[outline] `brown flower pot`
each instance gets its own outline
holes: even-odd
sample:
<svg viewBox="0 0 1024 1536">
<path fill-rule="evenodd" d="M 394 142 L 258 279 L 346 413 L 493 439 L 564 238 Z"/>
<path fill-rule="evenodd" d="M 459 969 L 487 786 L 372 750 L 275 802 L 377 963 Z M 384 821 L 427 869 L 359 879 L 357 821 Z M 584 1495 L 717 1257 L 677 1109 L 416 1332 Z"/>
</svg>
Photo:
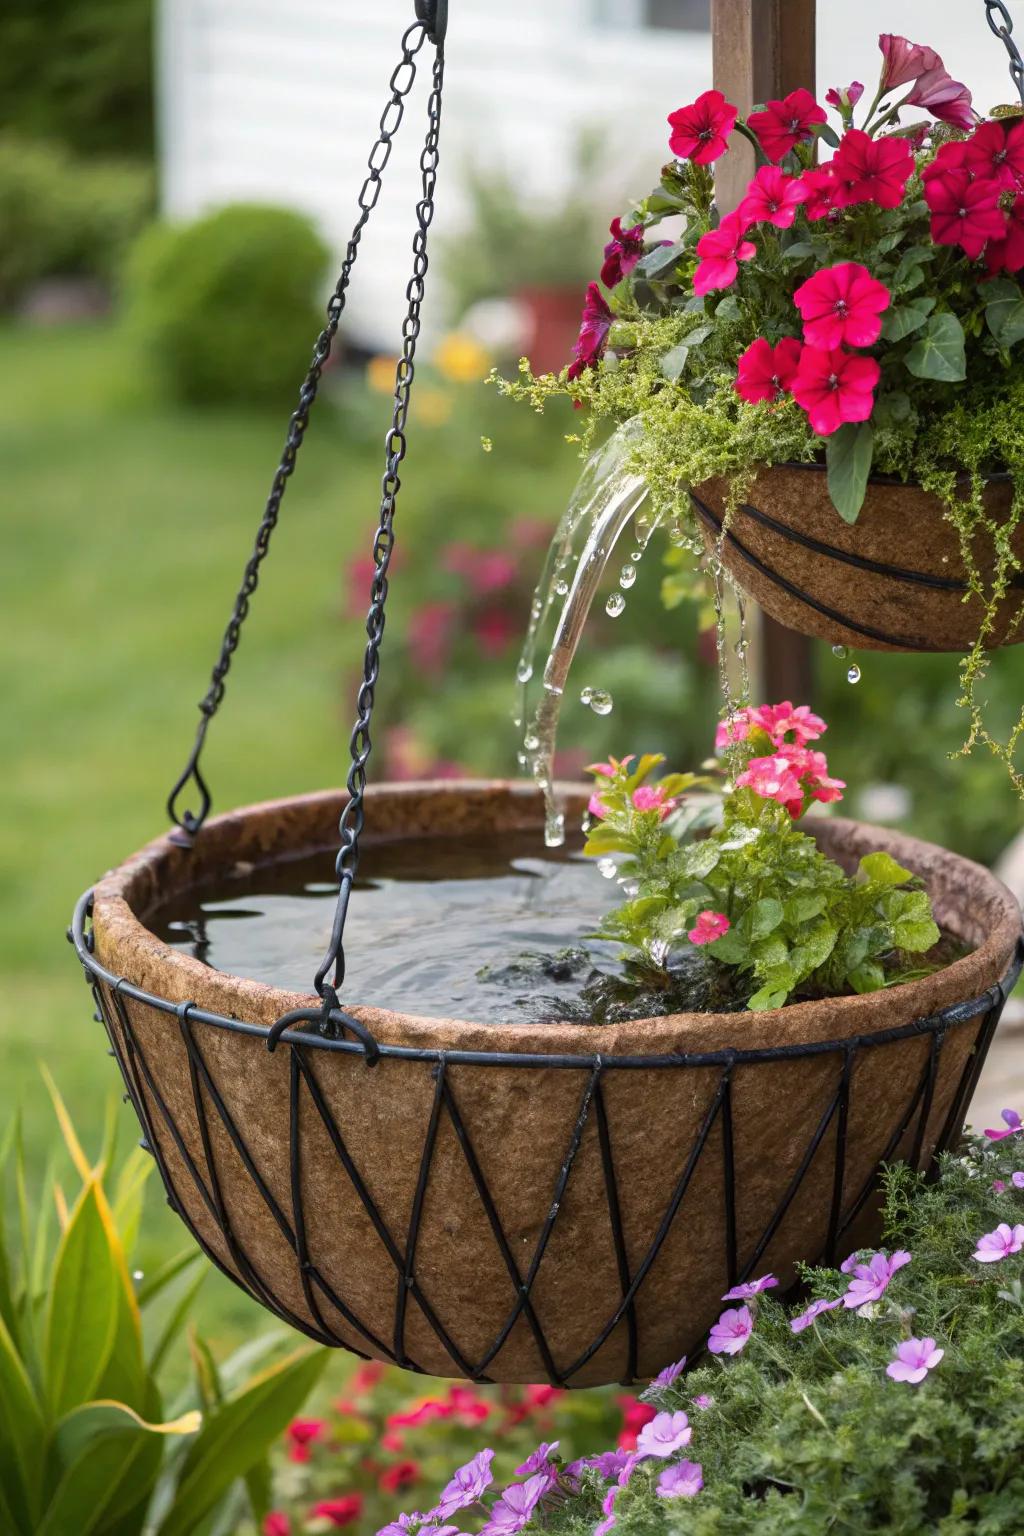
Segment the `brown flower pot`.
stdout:
<svg viewBox="0 0 1024 1536">
<path fill-rule="evenodd" d="M 976 949 L 936 975 L 874 995 L 808 1003 L 761 1015 L 684 1015 L 608 1026 L 486 1025 L 353 1007 L 381 1049 L 375 1064 L 359 1040 L 293 1031 L 268 1055 L 268 1028 L 310 998 L 216 972 L 156 939 L 145 924 L 157 901 L 239 861 L 267 860 L 331 845 L 343 798 L 332 793 L 264 804 L 211 820 L 191 851 L 162 836 L 103 880 L 77 910 L 74 937 L 172 1204 L 212 1258 L 251 1295 L 314 1338 L 441 1375 L 582 1385 L 644 1378 L 701 1343 L 731 1282 L 772 1270 L 788 1285 L 797 1261 L 843 1256 L 864 1239 L 880 1164 L 901 1157 L 923 1167 L 955 1138 L 1015 968 L 1021 917 L 1012 895 L 986 870 L 937 847 L 849 821 L 821 819 L 815 832 L 824 847 L 847 862 L 882 847 L 926 878 L 940 923 Z M 532 785 L 473 782 L 380 786 L 367 793 L 368 828 L 377 838 L 541 828 L 542 808 Z"/>
<path fill-rule="evenodd" d="M 773 619 L 796 631 L 850 647 L 885 650 L 962 652 L 972 645 L 980 629 L 984 607 L 975 595 L 966 599 L 966 574 L 957 532 L 945 518 L 940 500 L 918 487 L 881 477 L 872 479 L 857 523 L 846 524 L 831 504 L 823 466 L 781 465 L 759 471 L 746 501 L 737 508 L 724 537 L 723 560 L 731 574 Z M 692 502 L 709 542 L 717 541 L 725 514 L 728 482 L 716 477 L 693 489 Z M 999 610 L 990 646 L 1019 643 L 1023 638 L 1024 577 L 1018 575 Z M 1013 491 L 1008 475 L 991 479 L 985 493 L 987 511 L 998 523 L 1008 516 Z M 974 543 L 974 557 L 984 578 L 992 574 L 994 558 L 991 536 L 979 532 Z M 1012 536 L 1016 560 L 1024 567 L 1024 525 Z"/>
</svg>

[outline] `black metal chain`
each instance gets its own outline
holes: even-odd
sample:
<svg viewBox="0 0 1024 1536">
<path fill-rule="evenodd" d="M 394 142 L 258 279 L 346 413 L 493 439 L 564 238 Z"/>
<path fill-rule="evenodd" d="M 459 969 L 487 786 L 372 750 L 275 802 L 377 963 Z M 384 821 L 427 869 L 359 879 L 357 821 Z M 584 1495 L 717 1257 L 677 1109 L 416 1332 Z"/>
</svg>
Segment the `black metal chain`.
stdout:
<svg viewBox="0 0 1024 1536">
<path fill-rule="evenodd" d="M 1012 36 L 1013 30 L 1013 20 L 1004 0 L 984 0 L 987 22 L 992 33 L 1002 41 L 1009 57 L 1009 71 L 1020 100 L 1024 105 L 1024 60 Z"/>
<path fill-rule="evenodd" d="M 351 765 L 347 782 L 348 798 L 339 822 L 341 844 L 336 862 L 339 890 L 330 944 L 313 983 L 323 1002 L 325 1025 L 331 1011 L 339 1007 L 337 992 L 345 976 L 343 937 L 350 894 L 358 866 L 360 837 L 365 821 L 363 801 L 366 782 L 366 767 L 372 748 L 370 725 L 379 670 L 388 586 L 387 575 L 394 545 L 393 520 L 396 500 L 401 484 L 399 469 L 407 450 L 405 431 L 415 368 L 415 354 L 421 327 L 420 313 L 428 264 L 427 239 L 434 212 L 444 67 L 443 44 L 439 42 L 433 70 L 433 84 L 428 103 L 428 129 L 420 160 L 423 193 L 416 207 L 417 228 L 413 238 L 413 274 L 406 289 L 407 311 L 403 326 L 402 352 L 396 367 L 393 422 L 385 440 L 385 457 L 379 525 L 373 543 L 374 573 L 371 584 L 371 604 L 366 623 L 367 642 L 364 655 L 363 674 L 357 693 L 357 713 L 350 741 Z M 333 966 L 333 984 L 326 980 Z"/>
<path fill-rule="evenodd" d="M 390 78 L 391 96 L 381 116 L 378 137 L 368 159 L 368 172 L 358 196 L 359 214 L 349 240 L 337 284 L 327 304 L 327 321 L 314 346 L 311 365 L 299 393 L 299 402 L 290 419 L 286 441 L 254 543 L 212 673 L 208 690 L 199 705 L 200 718 L 189 760 L 170 792 L 167 808 L 179 841 L 190 843 L 202 827 L 211 807 L 211 795 L 199 764 L 209 724 L 221 704 L 231 663 L 279 514 L 284 494 L 309 422 L 309 415 L 345 306 L 352 271 L 358 254 L 362 233 L 380 194 L 382 177 L 417 73 L 416 57 L 428 39 L 437 46 L 431 109 L 431 127 L 427 142 L 436 168 L 440 81 L 447 0 L 416 0 L 417 21 L 402 36 L 402 56 Z M 418 313 L 426 262 L 424 250 L 422 267 L 412 281 L 420 285 L 414 305 L 410 283 L 410 312 L 407 329 L 414 320 L 413 347 L 419 328 Z M 400 437 L 408 401 L 408 385 L 402 393 L 405 408 L 399 413 L 399 390 L 396 385 L 396 414 L 388 440 L 389 468 L 396 432 Z M 199 795 L 199 810 L 178 809 L 178 802 L 190 781 Z M 385 535 L 391 525 L 381 512 L 381 524 Z M 374 606 L 381 602 L 375 577 Z M 403 436 L 397 464 L 405 452 Z M 396 476 L 391 503 L 398 488 Z"/>
</svg>

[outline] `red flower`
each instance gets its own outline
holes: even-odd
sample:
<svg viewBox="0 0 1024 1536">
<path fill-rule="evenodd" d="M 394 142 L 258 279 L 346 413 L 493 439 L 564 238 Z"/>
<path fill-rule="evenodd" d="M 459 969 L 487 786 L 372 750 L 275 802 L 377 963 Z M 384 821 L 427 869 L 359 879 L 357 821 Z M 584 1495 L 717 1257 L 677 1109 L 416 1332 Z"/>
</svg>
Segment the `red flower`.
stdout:
<svg viewBox="0 0 1024 1536">
<path fill-rule="evenodd" d="M 617 1401 L 623 1412 L 622 1428 L 617 1441 L 619 1448 L 630 1451 L 635 1450 L 638 1435 L 641 1429 L 656 1416 L 656 1411 L 652 1405 L 643 1403 L 630 1396 L 620 1396 Z"/>
<path fill-rule="evenodd" d="M 843 207 L 870 201 L 883 208 L 896 208 L 902 199 L 906 184 L 914 169 L 913 153 L 901 138 L 873 139 L 861 129 L 850 129 L 844 135 L 831 165 L 839 186 L 835 199 L 836 206 Z"/>
<path fill-rule="evenodd" d="M 932 161 L 921 172 L 922 180 L 926 185 L 931 181 L 955 171 L 966 170 L 971 179 L 976 179 L 975 170 L 967 164 L 967 157 L 970 141 L 949 141 L 941 145 Z"/>
<path fill-rule="evenodd" d="M 491 657 L 500 656 L 520 633 L 521 626 L 511 615 L 499 609 L 488 609 L 473 620 L 472 631 L 483 653 Z"/>
<path fill-rule="evenodd" d="M 750 113 L 746 124 L 756 135 L 767 158 L 776 164 L 798 143 L 813 136 L 813 126 L 827 121 L 827 114 L 807 89 L 800 88 L 791 92 L 781 100 L 770 100 L 762 111 Z"/>
<path fill-rule="evenodd" d="M 1001 269 L 1017 273 L 1024 265 L 1024 194 L 1018 194 L 1006 216 L 1008 228 L 1004 239 L 990 240 L 985 250 L 985 259 L 989 274 L 995 276 Z"/>
<path fill-rule="evenodd" d="M 789 391 L 798 366 L 801 350 L 801 343 L 796 338 L 784 338 L 774 348 L 763 338 L 758 338 L 739 358 L 737 376 L 734 387 L 739 395 L 748 402 L 776 401 Z"/>
<path fill-rule="evenodd" d="M 748 186 L 747 193 L 740 205 L 739 212 L 748 225 L 758 222 L 768 222 L 779 228 L 789 228 L 794 221 L 798 207 L 808 198 L 810 192 L 801 179 L 789 176 L 776 166 L 767 166 L 760 169 Z"/>
<path fill-rule="evenodd" d="M 874 393 L 880 374 L 879 363 L 873 359 L 845 352 L 841 349 L 822 349 L 804 346 L 798 370 L 792 385 L 792 393 L 798 404 L 807 412 L 813 431 L 821 436 L 829 436 L 845 423 L 867 420 L 873 409 Z"/>
<path fill-rule="evenodd" d="M 942 245 L 960 245 L 970 260 L 977 260 L 989 240 L 1002 240 L 1007 234 L 1006 220 L 999 206 L 999 188 L 995 183 L 972 180 L 967 169 L 930 179 L 925 183 L 924 196 L 931 213 L 931 233 L 934 243 Z"/>
<path fill-rule="evenodd" d="M 287 1514 L 280 1511 L 271 1511 L 266 1515 L 261 1528 L 262 1536 L 290 1536 L 291 1526 Z"/>
<path fill-rule="evenodd" d="M 883 94 L 916 80 L 922 75 L 934 70 L 943 68 L 942 60 L 936 51 L 925 45 L 914 44 L 902 36 L 882 33 L 879 37 L 879 46 L 883 56 L 883 67 L 880 87 Z"/>
<path fill-rule="evenodd" d="M 448 1399 L 451 1411 L 457 1414 L 467 1423 L 478 1423 L 487 1419 L 491 1411 L 489 1403 L 478 1395 L 474 1389 L 455 1382 L 449 1389 Z M 509 620 L 510 634 L 518 633 L 518 627 Z"/>
<path fill-rule="evenodd" d="M 378 1384 L 386 1370 L 385 1364 L 377 1361 L 367 1361 L 361 1363 L 354 1372 L 349 1382 L 349 1388 L 353 1395 L 358 1396 L 368 1393 Z"/>
<path fill-rule="evenodd" d="M 412 1460 L 406 1460 L 394 1464 L 383 1471 L 379 1479 L 379 1486 L 383 1492 L 399 1492 L 415 1484 L 420 1479 L 421 1469 L 418 1463 Z"/>
<path fill-rule="evenodd" d="M 613 317 L 612 312 L 601 294 L 598 284 L 592 281 L 587 288 L 579 336 L 574 348 L 575 361 L 568 368 L 568 380 L 574 380 L 588 367 L 596 366 L 604 351 Z"/>
<path fill-rule="evenodd" d="M 600 273 L 601 281 L 608 288 L 614 287 L 631 272 L 644 253 L 644 227 L 641 223 L 624 230 L 620 220 L 617 216 L 611 221 L 610 232 L 613 238 L 604 248 L 605 260 Z"/>
<path fill-rule="evenodd" d="M 290 1460 L 297 1463 L 307 1463 L 311 1456 L 311 1445 L 324 1434 L 327 1427 L 326 1421 L 319 1419 L 296 1419 L 289 1424 L 286 1431 L 286 1440 L 288 1444 L 288 1455 Z"/>
<path fill-rule="evenodd" d="M 363 1501 L 361 1494 L 355 1493 L 317 1502 L 309 1512 L 309 1519 L 326 1519 L 333 1527 L 340 1528 L 350 1524 L 358 1518 L 362 1511 Z"/>
<path fill-rule="evenodd" d="M 794 302 L 802 317 L 805 341 L 814 347 L 835 348 L 845 344 L 855 347 L 871 346 L 881 333 L 881 314 L 890 304 L 889 290 L 871 276 L 866 267 L 856 262 L 843 262 L 815 273 L 794 292 Z"/>
<path fill-rule="evenodd" d="M 433 1420 L 451 1417 L 454 1410 L 446 1400 L 433 1398 L 419 1399 L 410 1408 L 390 1414 L 386 1421 L 388 1428 L 393 1429 L 411 1427 L 418 1427 Z"/>
<path fill-rule="evenodd" d="M 834 202 L 839 188 L 830 164 L 823 167 L 807 171 L 803 174 L 802 181 L 809 193 L 803 207 L 809 221 L 817 221 L 824 218 L 836 218 L 840 210 Z"/>
<path fill-rule="evenodd" d="M 962 162 L 977 178 L 997 183 L 1001 189 L 1012 189 L 1024 181 L 1024 121 L 1018 120 L 1011 124 L 995 121 L 983 123 L 968 141 L 959 141 L 957 147 L 962 149 Z"/>
<path fill-rule="evenodd" d="M 708 90 L 694 102 L 669 114 L 668 121 L 672 129 L 668 147 L 678 157 L 688 159 L 699 165 L 706 165 L 720 158 L 726 151 L 728 137 L 734 127 L 738 108 L 726 102 L 720 90 Z"/>
<path fill-rule="evenodd" d="M 744 238 L 748 226 L 738 211 L 724 217 L 716 230 L 709 231 L 700 238 L 696 248 L 700 261 L 694 276 L 694 290 L 696 295 L 703 295 L 712 290 L 731 286 L 738 273 L 738 262 L 751 259 L 756 253 L 756 245 Z"/>
</svg>

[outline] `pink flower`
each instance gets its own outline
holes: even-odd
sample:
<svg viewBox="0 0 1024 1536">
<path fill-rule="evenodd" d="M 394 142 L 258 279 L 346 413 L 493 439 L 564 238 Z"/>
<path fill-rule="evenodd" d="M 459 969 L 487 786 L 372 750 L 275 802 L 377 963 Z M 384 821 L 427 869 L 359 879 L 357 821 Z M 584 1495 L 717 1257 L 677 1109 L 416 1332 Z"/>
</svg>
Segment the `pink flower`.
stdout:
<svg viewBox="0 0 1024 1536">
<path fill-rule="evenodd" d="M 614 287 L 632 271 L 644 253 L 644 225 L 637 224 L 624 230 L 620 220 L 617 216 L 612 220 L 609 231 L 613 238 L 604 248 L 605 260 L 601 270 L 601 282 L 608 288 Z"/>
<path fill-rule="evenodd" d="M 963 146 L 963 164 L 980 179 L 997 183 L 1002 190 L 1013 189 L 1024 180 L 1024 122 L 1017 120 L 1011 124 L 996 120 L 983 123 Z"/>
<path fill-rule="evenodd" d="M 664 821 L 676 807 L 677 800 L 666 796 L 664 789 L 660 786 L 651 786 L 641 785 L 632 792 L 632 807 L 639 812 L 658 811 L 660 820 Z"/>
<path fill-rule="evenodd" d="M 658 1375 L 653 1378 L 652 1386 L 665 1388 L 673 1384 L 684 1371 L 688 1359 L 684 1355 L 680 1360 L 664 1368 Z"/>
<path fill-rule="evenodd" d="M 688 1460 L 683 1460 L 663 1470 L 658 1479 L 656 1490 L 657 1495 L 662 1498 L 693 1497 L 703 1488 L 702 1467 Z"/>
<path fill-rule="evenodd" d="M 266 1515 L 261 1528 L 262 1536 L 290 1536 L 291 1527 L 288 1515 L 280 1511 L 271 1511 Z"/>
<path fill-rule="evenodd" d="M 999 1194 L 1004 1193 L 1007 1187 L 1006 1183 L 1003 1180 L 997 1179 L 992 1182 L 991 1188 L 993 1192 Z"/>
<path fill-rule="evenodd" d="M 289 1459 L 296 1463 L 305 1463 L 310 1461 L 312 1444 L 322 1437 L 327 1427 L 326 1421 L 321 1419 L 295 1419 L 288 1426 L 286 1432 Z"/>
<path fill-rule="evenodd" d="M 703 1410 L 709 1409 L 713 1403 L 713 1398 L 705 1394 L 699 1394 L 693 1398 L 693 1406 L 697 1407 Z"/>
<path fill-rule="evenodd" d="M 846 782 L 829 776 L 827 763 L 824 753 L 812 750 L 804 750 L 802 762 L 798 769 L 802 787 L 811 800 L 821 803 L 833 803 L 843 799 L 842 790 L 846 788 Z"/>
<path fill-rule="evenodd" d="M 943 66 L 941 58 L 936 51 L 925 45 L 918 45 L 899 35 L 882 33 L 877 41 L 883 56 L 883 66 L 880 87 L 883 94 L 917 80 L 920 76 Z"/>
<path fill-rule="evenodd" d="M 911 1261 L 911 1254 L 904 1250 L 896 1250 L 889 1259 L 882 1253 L 875 1253 L 867 1264 L 856 1264 L 855 1269 L 855 1278 L 851 1280 L 847 1291 L 841 1300 L 847 1309 L 860 1309 L 882 1298 L 896 1272 Z"/>
<path fill-rule="evenodd" d="M 718 159 L 726 152 L 728 135 L 733 131 L 738 109 L 727 102 L 720 91 L 710 89 L 692 103 L 669 114 L 668 121 L 672 129 L 668 147 L 678 157 L 692 160 L 695 164 L 706 165 Z"/>
<path fill-rule="evenodd" d="M 832 88 L 826 92 L 825 102 L 843 112 L 848 111 L 855 107 L 863 95 L 864 87 L 860 81 L 854 81 L 846 88 Z"/>
<path fill-rule="evenodd" d="M 790 701 L 784 701 L 776 705 L 762 705 L 753 710 L 754 722 L 767 732 L 777 746 L 789 745 L 785 739 L 792 735 L 794 745 L 801 747 L 823 735 L 827 729 L 827 724 L 806 705 L 794 707 Z"/>
<path fill-rule="evenodd" d="M 477 615 L 472 624 L 472 632 L 483 654 L 491 657 L 500 656 L 519 635 L 521 626 L 513 615 L 496 608 L 490 608 Z"/>
<path fill-rule="evenodd" d="M 767 158 L 776 164 L 798 143 L 813 136 L 814 125 L 827 121 L 827 115 L 808 90 L 801 88 L 790 92 L 784 99 L 768 101 L 763 111 L 750 113 L 746 124 L 755 133 Z"/>
<path fill-rule="evenodd" d="M 640 1458 L 666 1458 L 688 1444 L 692 1436 L 687 1415 L 684 1411 L 658 1413 L 639 1433 L 636 1450 Z"/>
<path fill-rule="evenodd" d="M 739 359 L 735 390 L 742 398 L 751 403 L 768 400 L 776 401 L 786 394 L 795 375 L 801 350 L 801 343 L 796 338 L 784 338 L 774 348 L 763 338 L 759 338 L 746 349 Z"/>
<path fill-rule="evenodd" d="M 992 1232 L 984 1234 L 978 1241 L 976 1250 L 972 1257 L 978 1262 L 983 1263 L 996 1262 L 1020 1251 L 1024 1244 L 1024 1224 L 1017 1224 L 1011 1228 L 1007 1223 L 1003 1222 Z"/>
<path fill-rule="evenodd" d="M 1002 270 L 1017 272 L 1024 266 L 1024 194 L 1018 194 L 1009 209 L 1005 210 L 1006 224 L 1005 238 L 989 240 L 984 253 L 987 269 L 990 275 L 995 275 Z"/>
<path fill-rule="evenodd" d="M 995 1141 L 1001 1140 L 1013 1135 L 1020 1133 L 1023 1127 L 1021 1117 L 1015 1110 L 1006 1108 L 1001 1111 L 1001 1117 L 1005 1124 L 1006 1129 L 987 1129 L 983 1132 L 988 1139 Z"/>
<path fill-rule="evenodd" d="M 780 1284 L 774 1275 L 769 1274 L 753 1281 L 741 1283 L 734 1286 L 723 1295 L 722 1300 L 748 1300 L 757 1296 L 766 1290 L 775 1288 Z"/>
<path fill-rule="evenodd" d="M 444 670 L 457 621 L 457 610 L 453 603 L 445 601 L 431 601 L 423 604 L 410 615 L 407 627 L 407 639 L 409 647 L 423 671 L 431 677 L 438 677 Z"/>
<path fill-rule="evenodd" d="M 799 1334 L 812 1324 L 816 1318 L 826 1312 L 839 1307 L 842 1303 L 842 1297 L 830 1300 L 820 1299 L 813 1300 L 804 1312 L 790 1320 L 791 1331 L 795 1334 Z"/>
<path fill-rule="evenodd" d="M 747 193 L 739 207 L 740 216 L 748 225 L 767 221 L 777 228 L 788 228 L 793 224 L 798 208 L 809 196 L 809 189 L 800 178 L 787 175 L 777 166 L 762 166 L 748 185 Z"/>
<path fill-rule="evenodd" d="M 939 61 L 938 67 L 919 76 L 912 90 L 904 100 L 904 105 L 919 106 L 930 112 L 933 117 L 966 130 L 970 129 L 975 123 L 971 92 L 963 83 L 953 80 Z"/>
<path fill-rule="evenodd" d="M 1007 234 L 1007 224 L 999 205 L 999 189 L 996 183 L 973 180 L 968 169 L 963 169 L 929 179 L 924 185 L 924 198 L 931 212 L 931 233 L 934 243 L 942 245 L 960 245 L 970 260 L 977 260 L 989 240 L 1002 240 Z"/>
<path fill-rule="evenodd" d="M 518 573 L 517 562 L 502 550 L 480 550 L 462 541 L 455 541 L 443 551 L 443 562 L 446 569 L 461 576 L 482 596 L 505 589 L 514 582 Z"/>
<path fill-rule="evenodd" d="M 773 800 L 787 808 L 794 804 L 802 805 L 803 792 L 791 758 L 781 753 L 768 757 L 756 757 L 751 759 L 746 768 L 736 779 L 737 786 L 749 788 L 762 799 Z"/>
<path fill-rule="evenodd" d="M 598 820 L 603 820 L 607 818 L 608 814 L 608 809 L 601 800 L 598 794 L 596 793 L 589 798 L 587 809 L 588 814 Z"/>
<path fill-rule="evenodd" d="M 711 290 L 730 287 L 738 275 L 738 263 L 752 258 L 756 253 L 756 245 L 744 238 L 748 225 L 736 211 L 723 218 L 717 228 L 706 233 L 698 240 L 696 249 L 700 260 L 694 276 L 694 293 L 702 296 Z"/>
<path fill-rule="evenodd" d="M 362 1512 L 363 1500 L 361 1493 L 354 1493 L 331 1499 L 323 1500 L 314 1505 L 310 1512 L 310 1519 L 325 1520 L 333 1527 L 339 1529 L 356 1521 Z"/>
<path fill-rule="evenodd" d="M 825 349 L 836 348 L 844 344 L 854 347 L 867 347 L 877 341 L 881 331 L 881 314 L 890 305 L 890 292 L 884 285 L 873 278 L 866 267 L 856 262 L 843 262 L 831 267 L 820 269 L 796 289 L 793 298 L 803 320 L 804 335 L 808 344 Z"/>
<path fill-rule="evenodd" d="M 1016 1171 L 1011 1174 L 1011 1182 L 1016 1189 L 1024 1190 L 1024 1171 Z"/>
<path fill-rule="evenodd" d="M 719 722 L 716 728 L 715 745 L 716 750 L 746 740 L 755 721 L 755 710 L 745 706 L 723 721 Z"/>
<path fill-rule="evenodd" d="M 792 393 L 798 404 L 807 412 L 813 431 L 821 436 L 829 436 L 845 423 L 864 421 L 870 417 L 874 404 L 874 391 L 880 376 L 880 366 L 875 359 L 848 353 L 840 349 L 822 349 L 804 346 L 798 371 L 792 386 Z"/>
<path fill-rule="evenodd" d="M 587 288 L 579 336 L 574 348 L 574 361 L 569 365 L 567 377 L 570 381 L 579 377 L 586 368 L 596 366 L 604 352 L 613 318 L 612 312 L 602 295 L 597 283 L 591 282 Z"/>
<path fill-rule="evenodd" d="M 709 909 L 699 913 L 695 921 L 695 925 L 687 934 L 689 941 L 696 946 L 702 946 L 713 942 L 723 936 L 731 927 L 730 919 L 723 914 L 714 912 Z"/>
<path fill-rule="evenodd" d="M 711 1328 L 708 1347 L 711 1353 L 733 1355 L 737 1354 L 744 1349 L 753 1331 L 753 1320 L 749 1310 L 745 1305 L 735 1309 L 728 1309 L 722 1313 L 717 1323 Z"/>
<path fill-rule="evenodd" d="M 899 1344 L 892 1362 L 887 1366 L 886 1373 L 891 1379 L 916 1384 L 921 1382 L 925 1377 L 943 1358 L 944 1350 L 937 1347 L 934 1338 L 909 1338 Z"/>
<path fill-rule="evenodd" d="M 838 184 L 834 205 L 841 207 L 867 202 L 889 209 L 897 207 L 902 199 L 906 184 L 914 169 L 914 157 L 907 143 L 900 138 L 873 139 L 862 130 L 850 128 L 843 136 L 830 166 Z"/>
<path fill-rule="evenodd" d="M 584 771 L 594 775 L 599 775 L 611 779 L 615 778 L 620 771 L 626 770 L 629 764 L 634 760 L 635 754 L 631 754 L 620 760 L 610 757 L 607 763 L 592 764 L 585 767 Z"/>
<path fill-rule="evenodd" d="M 807 219 L 813 222 L 826 218 L 836 218 L 841 210 L 836 201 L 840 186 L 830 164 L 804 172 L 802 179 L 804 185 L 808 190 L 808 196 L 803 206 Z"/>
</svg>

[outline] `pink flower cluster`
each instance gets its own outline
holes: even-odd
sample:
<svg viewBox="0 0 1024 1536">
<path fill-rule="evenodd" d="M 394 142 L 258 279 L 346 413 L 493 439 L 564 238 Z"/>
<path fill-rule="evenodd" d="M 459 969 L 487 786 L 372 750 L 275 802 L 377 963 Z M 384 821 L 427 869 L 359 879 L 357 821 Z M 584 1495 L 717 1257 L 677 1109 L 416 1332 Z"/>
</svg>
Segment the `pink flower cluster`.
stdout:
<svg viewBox="0 0 1024 1536">
<path fill-rule="evenodd" d="M 827 803 L 840 800 L 846 783 L 829 775 L 825 754 L 808 746 L 826 731 L 826 723 L 806 705 L 794 707 L 789 700 L 776 705 L 746 706 L 718 724 L 715 745 L 718 750 L 749 739 L 753 731 L 763 733 L 777 750 L 771 754 L 752 757 L 745 768 L 736 778 L 736 786 L 750 788 L 760 797 L 781 804 L 794 819 L 798 818 L 812 801 Z"/>
</svg>

